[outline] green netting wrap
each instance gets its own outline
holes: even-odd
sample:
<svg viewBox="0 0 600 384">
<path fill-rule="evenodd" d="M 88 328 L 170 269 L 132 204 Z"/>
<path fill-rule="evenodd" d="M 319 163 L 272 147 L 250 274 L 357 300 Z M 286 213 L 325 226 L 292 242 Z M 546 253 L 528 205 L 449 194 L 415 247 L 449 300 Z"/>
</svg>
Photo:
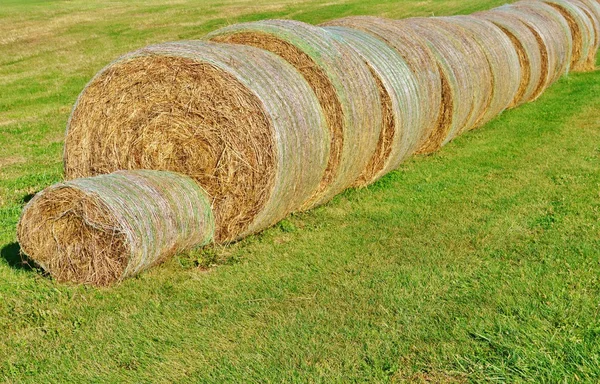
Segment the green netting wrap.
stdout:
<svg viewBox="0 0 600 384">
<path fill-rule="evenodd" d="M 325 112 L 331 135 L 331 151 L 328 167 L 323 178 L 320 189 L 300 208 L 304 210 L 326 202 L 345 189 L 353 185 L 365 170 L 376 150 L 380 135 L 381 125 L 381 102 L 376 81 L 362 59 L 351 49 L 337 41 L 321 28 L 292 20 L 267 20 L 258 22 L 237 24 L 213 32 L 206 38 L 220 42 L 248 45 L 264 49 L 279 55 L 295 67 L 303 75 L 317 95 Z"/>
<path fill-rule="evenodd" d="M 382 107 L 383 124 L 377 151 L 366 170 L 359 179 L 359 185 L 366 185 L 376 180 L 390 171 L 397 168 L 402 161 L 417 150 L 422 133 L 419 125 L 421 117 L 419 113 L 423 110 L 419 104 L 418 81 L 414 74 L 400 55 L 383 41 L 362 31 L 344 27 L 332 27 L 323 28 L 337 39 L 355 50 L 365 61 L 380 84 Z"/>
<path fill-rule="evenodd" d="M 18 237 L 22 250 L 57 280 L 100 285 L 106 285 L 137 274 L 179 252 L 207 244 L 213 238 L 214 224 L 209 198 L 193 179 L 176 173 L 146 170 L 138 171 L 122 171 L 107 175 L 73 180 L 51 186 L 36 195 L 26 206 L 18 225 Z"/>
<path fill-rule="evenodd" d="M 418 111 L 415 115 L 418 121 L 415 123 L 419 136 L 417 148 L 419 153 L 429 153 L 439 149 L 447 134 L 453 102 L 448 87 L 448 81 L 444 78 L 438 66 L 436 59 L 424 40 L 411 28 L 394 20 L 380 18 L 368 16 L 357 16 L 338 19 L 326 22 L 322 26 L 339 26 L 359 30 L 372 35 L 383 41 L 398 52 L 408 66 L 417 82 L 416 97 L 418 101 Z"/>
<path fill-rule="evenodd" d="M 502 30 L 510 39 L 513 43 L 518 55 L 521 69 L 521 83 L 514 100 L 509 107 L 515 107 L 527 102 L 532 101 L 541 95 L 543 89 L 540 89 L 544 82 L 547 76 L 547 57 L 543 56 L 536 36 L 529 26 L 513 16 L 504 13 L 491 11 L 485 11 L 473 14 L 473 17 L 487 20 L 492 22 Z"/>
<path fill-rule="evenodd" d="M 176 171 L 194 178 L 211 196 L 216 222 L 216 242 L 227 242 L 261 230 L 279 221 L 310 198 L 319 187 L 328 160 L 330 137 L 322 109 L 314 93 L 302 76 L 290 65 L 276 55 L 251 47 L 197 41 L 158 44 L 129 54 L 106 67 L 89 83 L 80 96 L 69 121 L 65 149 L 66 178 L 86 177 L 122 169 L 152 169 Z"/>
</svg>

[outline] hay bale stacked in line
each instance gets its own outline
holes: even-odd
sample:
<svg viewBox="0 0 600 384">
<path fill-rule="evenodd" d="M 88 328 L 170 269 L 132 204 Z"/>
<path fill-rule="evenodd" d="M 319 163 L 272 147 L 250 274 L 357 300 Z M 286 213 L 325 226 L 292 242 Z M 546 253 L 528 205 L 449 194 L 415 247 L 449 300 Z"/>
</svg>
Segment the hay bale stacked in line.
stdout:
<svg viewBox="0 0 600 384">
<path fill-rule="evenodd" d="M 430 153 L 438 149 L 445 138 L 451 123 L 453 103 L 449 89 L 447 80 L 441 71 L 433 54 L 427 45 L 426 41 L 410 28 L 393 20 L 368 16 L 354 16 L 329 21 L 320 25 L 326 28 L 331 27 L 339 27 L 357 30 L 367 33 L 383 41 L 397 52 L 411 69 L 411 78 L 396 80 L 408 83 L 412 77 L 418 82 L 415 97 L 419 110 L 415 113 L 417 120 L 413 129 L 419 132 L 416 148 L 418 153 Z"/>
<path fill-rule="evenodd" d="M 509 15 L 503 13 L 490 11 L 485 11 L 473 14 L 473 17 L 487 20 L 493 23 L 505 33 L 512 42 L 518 54 L 521 70 L 521 84 L 513 102 L 508 108 L 515 107 L 534 100 L 538 98 L 543 92 L 543 87 L 548 71 L 547 55 L 542 55 L 538 41 L 533 31 L 524 23 L 518 19 Z"/>
<path fill-rule="evenodd" d="M 295 67 L 306 79 L 316 94 L 323 108 L 331 134 L 331 151 L 330 160 L 319 190 L 298 209 L 305 210 L 326 202 L 356 182 L 367 167 L 373 155 L 382 144 L 379 139 L 382 126 L 382 104 L 379 97 L 380 91 L 376 82 L 364 61 L 350 48 L 338 42 L 323 29 L 307 24 L 290 20 L 268 20 L 256 22 L 236 24 L 210 33 L 207 38 L 213 41 L 257 47 L 278 55 Z"/>
<path fill-rule="evenodd" d="M 18 237 L 22 250 L 57 280 L 100 285 L 107 285 L 139 273 L 179 252 L 207 244 L 212 238 L 214 231 L 214 222 L 208 196 L 192 179 L 176 173 L 144 170 L 140 171 L 123 171 L 91 178 L 78 179 L 53 185 L 35 196 L 25 207 L 17 229 Z"/>
<path fill-rule="evenodd" d="M 336 39 L 352 48 L 360 55 L 371 70 L 378 83 L 381 94 L 383 122 L 378 146 L 366 169 L 359 178 L 355 186 L 363 186 L 371 183 L 398 167 L 400 163 L 417 149 L 421 135 L 420 116 L 421 111 L 417 79 L 402 57 L 393 49 L 376 37 L 358 30 L 342 27 L 328 27 L 323 28 Z"/>
<path fill-rule="evenodd" d="M 328 160 L 330 138 L 323 112 L 314 93 L 301 75 L 290 65 L 275 55 L 257 48 L 197 41 L 156 45 L 126 55 L 100 72 L 86 87 L 79 97 L 69 122 L 65 147 L 65 172 L 67 178 L 87 177 L 122 169 L 154 169 L 176 171 L 194 178 L 211 196 L 216 222 L 216 242 L 227 242 L 261 230 L 279 221 L 310 198 L 319 187 Z"/>
<path fill-rule="evenodd" d="M 569 3 L 578 8 L 587 16 L 591 23 L 593 34 L 593 39 L 592 46 L 590 47 L 588 59 L 589 68 L 594 69 L 595 67 L 597 53 L 600 47 L 600 2 L 597 3 L 592 0 L 567 0 Z"/>
</svg>

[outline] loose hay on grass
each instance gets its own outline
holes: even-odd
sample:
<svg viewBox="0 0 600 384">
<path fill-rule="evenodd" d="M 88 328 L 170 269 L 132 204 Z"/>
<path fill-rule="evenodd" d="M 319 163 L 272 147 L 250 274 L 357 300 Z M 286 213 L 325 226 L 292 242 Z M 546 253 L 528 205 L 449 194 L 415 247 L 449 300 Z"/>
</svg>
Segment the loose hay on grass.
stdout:
<svg viewBox="0 0 600 384">
<path fill-rule="evenodd" d="M 208 196 L 193 179 L 176 173 L 146 170 L 136 171 L 122 171 L 107 175 L 73 180 L 53 185 L 36 195 L 26 206 L 18 225 L 17 234 L 22 250 L 58 281 L 83 283 L 97 285 L 107 285 L 135 275 L 177 253 L 207 244 L 212 238 L 214 231 L 214 221 Z"/>
<path fill-rule="evenodd" d="M 210 194 L 215 215 L 217 243 L 234 240 L 265 228 L 279 221 L 309 198 L 318 187 L 327 164 L 330 139 L 323 112 L 314 93 L 301 75 L 282 59 L 268 52 L 250 47 L 195 41 L 155 45 L 126 55 L 100 72 L 81 93 L 69 122 L 65 148 L 65 170 L 67 178 L 87 177 L 123 169 L 152 169 L 176 171 L 194 178 Z"/>
</svg>

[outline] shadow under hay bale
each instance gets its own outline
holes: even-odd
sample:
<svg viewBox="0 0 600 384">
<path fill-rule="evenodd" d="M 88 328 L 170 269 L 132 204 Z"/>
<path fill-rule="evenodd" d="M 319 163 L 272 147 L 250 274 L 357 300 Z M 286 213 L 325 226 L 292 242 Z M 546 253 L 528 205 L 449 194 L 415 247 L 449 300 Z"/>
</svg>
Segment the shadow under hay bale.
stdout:
<svg viewBox="0 0 600 384">
<path fill-rule="evenodd" d="M 207 244 L 213 238 L 214 222 L 208 196 L 193 180 L 185 176 L 169 172 L 143 170 L 139 171 L 123 171 L 91 178 L 78 179 L 53 185 L 36 195 L 25 207 L 17 229 L 19 242 L 24 252 L 58 281 L 83 283 L 103 286 L 133 276 L 179 252 Z"/>
<path fill-rule="evenodd" d="M 152 169 L 176 171 L 194 178 L 210 195 L 215 216 L 217 242 L 230 241 L 261 230 L 276 223 L 306 201 L 319 186 L 328 160 L 330 139 L 323 112 L 314 93 L 300 74 L 290 65 L 271 53 L 251 47 L 196 41 L 160 44 L 128 54 L 101 71 L 82 92 L 70 118 L 65 147 L 65 171 L 67 178 L 86 177 L 123 169 Z"/>
<path fill-rule="evenodd" d="M 268 20 L 256 22 L 236 24 L 211 33 L 206 37 L 213 41 L 253 46 L 275 53 L 294 66 L 306 79 L 316 94 L 324 110 L 331 133 L 331 153 L 329 163 L 319 188 L 299 209 L 305 210 L 328 201 L 347 188 L 354 184 L 367 167 L 370 160 L 377 149 L 381 129 L 382 111 L 377 84 L 364 62 L 353 50 L 338 42 L 325 31 L 318 27 L 292 20 Z"/>
<path fill-rule="evenodd" d="M 369 16 L 354 16 L 329 21 L 320 25 L 327 27 L 342 27 L 358 30 L 369 34 L 381 40 L 396 51 L 408 66 L 416 82 L 416 88 L 414 96 L 418 108 L 414 115 L 415 120 L 413 129 L 418 133 L 416 149 L 418 153 L 430 153 L 438 149 L 445 138 L 452 119 L 453 100 L 447 86 L 448 82 L 438 65 L 436 59 L 424 40 L 410 28 L 393 20 Z"/>
</svg>

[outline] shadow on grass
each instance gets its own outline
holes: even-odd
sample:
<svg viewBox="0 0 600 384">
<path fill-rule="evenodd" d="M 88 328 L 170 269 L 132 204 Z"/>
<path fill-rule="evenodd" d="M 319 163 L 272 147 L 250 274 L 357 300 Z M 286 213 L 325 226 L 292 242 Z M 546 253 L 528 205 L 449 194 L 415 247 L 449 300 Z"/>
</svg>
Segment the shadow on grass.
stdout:
<svg viewBox="0 0 600 384">
<path fill-rule="evenodd" d="M 20 270 L 32 271 L 38 269 L 39 267 L 35 262 L 22 253 L 19 245 L 16 241 L 5 246 L 0 250 L 0 254 L 1 258 L 5 260 L 8 265 L 12 268 Z"/>
</svg>

